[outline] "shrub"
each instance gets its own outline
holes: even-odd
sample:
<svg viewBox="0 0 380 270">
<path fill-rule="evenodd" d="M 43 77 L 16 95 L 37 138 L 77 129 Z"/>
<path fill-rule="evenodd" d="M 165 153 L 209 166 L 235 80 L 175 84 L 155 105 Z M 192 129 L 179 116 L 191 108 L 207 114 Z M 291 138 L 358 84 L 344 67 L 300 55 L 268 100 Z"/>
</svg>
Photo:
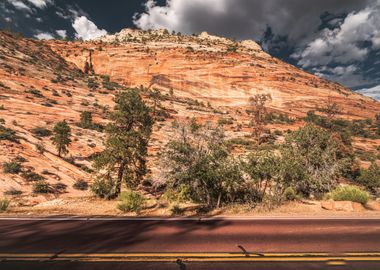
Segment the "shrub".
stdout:
<svg viewBox="0 0 380 270">
<path fill-rule="evenodd" d="M 132 191 L 128 191 L 126 192 L 122 192 L 119 197 L 119 198 L 121 202 L 117 205 L 118 209 L 124 212 L 134 212 L 138 214 L 143 208 L 145 203 L 145 198 L 140 194 L 136 192 Z"/>
<path fill-rule="evenodd" d="M 281 149 L 282 161 L 293 164 L 292 166 L 288 166 L 287 173 L 291 174 L 288 178 L 289 184 L 292 183 L 296 187 L 296 191 L 307 196 L 311 194 L 322 194 L 331 190 L 335 185 L 338 178 L 351 168 L 352 162 L 351 157 L 344 153 L 340 148 L 341 142 L 337 137 L 325 130 L 311 124 L 309 124 L 287 135 L 285 143 Z"/>
<path fill-rule="evenodd" d="M 50 193 L 51 189 L 48 183 L 44 181 L 39 181 L 33 184 L 33 193 L 42 194 Z"/>
<path fill-rule="evenodd" d="M 177 204 L 175 204 L 171 206 L 170 210 L 173 216 L 174 215 L 182 215 L 184 213 L 184 209 L 183 209 Z"/>
<path fill-rule="evenodd" d="M 18 142 L 18 136 L 17 138 L 16 133 L 14 130 L 4 127 L 1 123 L 0 126 L 0 140 L 7 140 L 13 142 Z"/>
<path fill-rule="evenodd" d="M 80 117 L 80 125 L 82 128 L 89 129 L 91 128 L 93 124 L 92 123 L 92 113 L 88 111 L 82 111 Z"/>
<path fill-rule="evenodd" d="M 28 181 L 40 181 L 45 179 L 44 177 L 39 174 L 34 172 L 31 170 L 26 170 L 28 171 L 23 171 L 21 175 L 22 177 Z"/>
<path fill-rule="evenodd" d="M 368 193 L 354 186 L 346 186 L 342 187 L 339 187 L 332 192 L 331 196 L 334 201 L 349 201 L 356 202 L 360 203 L 364 205 L 368 202 L 369 198 L 369 197 Z"/>
<path fill-rule="evenodd" d="M 29 89 L 31 90 L 27 90 L 24 92 L 29 93 L 35 96 L 36 97 L 41 98 L 45 96 L 40 92 L 42 91 L 35 89 Z"/>
<path fill-rule="evenodd" d="M 67 186 L 66 184 L 62 183 L 57 183 L 55 184 L 51 187 L 55 190 L 53 191 L 60 192 L 64 192 L 66 190 Z"/>
<path fill-rule="evenodd" d="M 37 143 L 36 146 L 36 150 L 41 154 L 43 154 L 45 151 L 46 150 L 43 144 L 41 143 Z"/>
<path fill-rule="evenodd" d="M 93 193 L 97 196 L 101 198 L 107 199 L 111 199 L 115 198 L 118 194 L 117 188 L 115 183 L 111 178 L 103 177 L 104 178 L 99 178 L 94 181 L 91 188 Z"/>
<path fill-rule="evenodd" d="M 7 210 L 9 206 L 10 202 L 8 199 L 0 199 L 0 212 L 3 212 Z"/>
<path fill-rule="evenodd" d="M 42 127 L 37 127 L 33 129 L 32 128 L 32 133 L 37 136 L 40 137 L 46 137 L 51 135 L 52 133 L 49 129 Z"/>
<path fill-rule="evenodd" d="M 77 180 L 73 185 L 73 189 L 74 188 L 78 190 L 82 190 L 83 191 L 88 189 L 88 182 L 82 179 Z"/>
<path fill-rule="evenodd" d="M 177 132 L 163 150 L 161 154 L 162 160 L 162 167 L 166 174 L 168 180 L 167 190 L 172 189 L 174 193 L 181 194 L 186 198 L 198 203 L 203 203 L 210 207 L 218 207 L 221 205 L 236 202 L 241 202 L 245 201 L 248 190 L 246 186 L 241 169 L 240 162 L 231 155 L 227 143 L 224 139 L 224 131 L 220 125 L 216 128 L 199 126 L 192 122 L 176 126 Z"/>
<path fill-rule="evenodd" d="M 4 173 L 17 174 L 21 171 L 21 164 L 13 161 L 11 162 L 9 162 L 3 163 L 3 171 Z"/>
<path fill-rule="evenodd" d="M 284 194 L 284 198 L 288 201 L 292 201 L 296 199 L 297 197 L 296 191 L 291 187 L 287 187 L 289 188 L 286 188 Z"/>
<path fill-rule="evenodd" d="M 11 187 L 11 188 L 4 192 L 4 195 L 8 195 L 13 196 L 21 195 L 22 193 L 22 191 L 14 188 L 15 187 Z"/>
<path fill-rule="evenodd" d="M 360 175 L 357 179 L 357 182 L 365 187 L 372 192 L 373 192 L 377 191 L 375 190 L 380 187 L 380 169 L 376 162 L 373 162 L 367 170 L 363 169 L 361 170 Z"/>
</svg>

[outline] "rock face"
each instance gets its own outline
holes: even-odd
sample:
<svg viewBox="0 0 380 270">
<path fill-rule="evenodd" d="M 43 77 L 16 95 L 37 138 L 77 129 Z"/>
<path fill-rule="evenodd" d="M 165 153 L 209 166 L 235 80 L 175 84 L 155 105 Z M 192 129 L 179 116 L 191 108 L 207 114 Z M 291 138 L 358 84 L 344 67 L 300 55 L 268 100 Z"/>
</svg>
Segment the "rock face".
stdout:
<svg viewBox="0 0 380 270">
<path fill-rule="evenodd" d="M 79 68 L 83 69 L 90 50 L 92 53 L 92 62 L 96 73 L 110 75 L 111 79 L 132 87 L 154 87 L 166 92 L 172 89 L 182 96 L 201 100 L 217 106 L 238 107 L 246 106 L 249 97 L 257 93 L 267 93 L 272 95 L 272 101 L 270 107 L 294 116 L 302 116 L 308 111 L 318 106 L 322 106 L 328 102 L 335 102 L 343 108 L 342 115 L 352 118 L 372 117 L 379 112 L 379 103 L 371 99 L 358 94 L 340 85 L 319 78 L 270 56 L 262 50 L 258 44 L 253 41 L 236 42 L 202 33 L 198 36 L 174 36 L 159 30 L 148 32 L 126 29 L 114 35 L 107 35 L 92 43 L 69 43 L 50 41 L 49 46 L 67 61 L 73 63 Z"/>
<path fill-rule="evenodd" d="M 348 201 L 339 201 L 327 200 L 329 201 L 324 201 L 321 203 L 321 207 L 324 209 L 328 210 L 343 211 L 350 212 L 361 211 L 365 210 L 365 209 L 362 204 L 354 202 Z"/>
<path fill-rule="evenodd" d="M 245 110 L 250 96 L 256 93 L 269 93 L 273 97 L 269 107 L 270 111 L 284 113 L 291 117 L 303 117 L 307 111 L 332 101 L 337 103 L 342 109 L 341 116 L 345 118 L 373 118 L 380 110 L 380 103 L 351 91 L 337 84 L 319 78 L 272 57 L 266 53 L 253 41 L 236 42 L 202 33 L 198 36 L 171 35 L 166 31 L 160 30 L 147 32 L 126 29 L 114 35 L 108 35 L 91 42 L 41 41 L 26 39 L 0 31 L 0 116 L 5 122 L 4 126 L 15 131 L 19 142 L 0 140 L 0 164 L 22 158 L 23 170 L 38 173 L 51 185 L 64 184 L 67 191 L 43 196 L 48 199 L 53 199 L 57 196 L 82 196 L 90 192 L 74 190 L 73 185 L 77 179 L 91 180 L 91 156 L 103 149 L 104 133 L 94 130 L 84 129 L 78 126 L 81 111 L 92 111 L 94 123 L 107 124 L 106 111 L 113 107 L 113 97 L 118 88 L 110 85 L 110 81 L 128 87 L 146 87 L 159 89 L 165 97 L 161 102 L 161 106 L 170 116 L 156 123 L 149 150 L 152 173 L 157 173 L 155 154 L 171 135 L 173 120 L 181 121 L 192 116 L 201 122 L 210 121 L 215 123 L 222 118 L 232 119 L 232 123 L 225 126 L 227 138 L 247 137 L 251 134 L 250 119 Z M 52 130 L 55 123 L 64 119 L 69 123 L 72 130 L 72 143 L 69 148 L 70 154 L 64 159 L 58 157 L 49 137 L 40 136 L 33 130 L 40 127 Z M 25 175 L 4 173 L 0 167 L 0 195 L 14 187 L 28 197 L 32 191 L 33 181 L 29 181 Z M 273 124 L 267 128 L 284 130 L 297 128 L 304 123 L 298 119 L 294 124 Z M 83 73 L 86 62 L 91 64 L 95 75 Z M 37 196 L 30 201 L 37 203 L 44 200 Z M 37 150 L 37 145 L 43 145 L 45 149 L 43 153 Z M 150 96 L 144 96 L 148 103 Z"/>
</svg>

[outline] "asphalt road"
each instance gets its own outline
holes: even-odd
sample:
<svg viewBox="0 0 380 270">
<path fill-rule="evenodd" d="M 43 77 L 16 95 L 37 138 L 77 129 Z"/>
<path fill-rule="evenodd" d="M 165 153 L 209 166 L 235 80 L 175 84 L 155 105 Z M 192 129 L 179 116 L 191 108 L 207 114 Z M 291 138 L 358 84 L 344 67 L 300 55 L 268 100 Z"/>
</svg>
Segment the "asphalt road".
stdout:
<svg viewBox="0 0 380 270">
<path fill-rule="evenodd" d="M 0 269 L 174 269 L 325 269 L 380 269 L 380 219 L 245 219 L 172 219 L 168 220 L 156 219 L 59 219 L 0 219 Z"/>
</svg>

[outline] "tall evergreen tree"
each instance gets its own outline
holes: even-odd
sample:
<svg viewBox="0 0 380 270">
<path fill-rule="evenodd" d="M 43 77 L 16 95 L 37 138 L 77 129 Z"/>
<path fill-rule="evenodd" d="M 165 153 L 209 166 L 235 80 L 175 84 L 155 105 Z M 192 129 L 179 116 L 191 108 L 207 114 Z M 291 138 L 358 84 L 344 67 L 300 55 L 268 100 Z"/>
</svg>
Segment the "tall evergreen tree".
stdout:
<svg viewBox="0 0 380 270">
<path fill-rule="evenodd" d="M 107 139 L 105 143 L 105 149 L 96 160 L 94 166 L 101 174 L 100 180 L 113 182 L 112 194 L 108 198 L 116 197 L 120 192 L 123 180 L 129 188 L 133 188 L 137 186 L 147 171 L 146 164 L 147 150 L 148 144 L 152 130 L 153 122 L 149 107 L 143 101 L 137 89 L 129 89 L 129 90 L 118 94 L 115 99 L 116 104 L 114 110 L 110 115 L 111 123 L 106 127 Z"/>
<path fill-rule="evenodd" d="M 61 157 L 62 153 L 63 154 L 69 153 L 68 152 L 67 146 L 69 146 L 71 142 L 71 129 L 65 120 L 59 122 L 54 126 L 53 133 L 52 141 L 53 143 L 56 147 L 58 152 L 58 156 Z"/>
</svg>

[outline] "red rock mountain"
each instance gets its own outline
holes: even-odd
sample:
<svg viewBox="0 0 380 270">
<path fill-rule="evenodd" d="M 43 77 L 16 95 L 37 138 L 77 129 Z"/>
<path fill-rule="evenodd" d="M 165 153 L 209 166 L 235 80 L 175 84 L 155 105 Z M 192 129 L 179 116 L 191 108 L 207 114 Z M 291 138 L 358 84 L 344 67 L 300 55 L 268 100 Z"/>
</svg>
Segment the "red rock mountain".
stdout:
<svg viewBox="0 0 380 270">
<path fill-rule="evenodd" d="M 106 123 L 105 111 L 113 106 L 114 88 L 119 86 L 155 88 L 168 97 L 160 104 L 171 115 L 167 120 L 156 123 L 150 149 L 152 155 L 170 135 L 173 119 L 181 120 L 188 117 L 194 117 L 203 121 L 209 120 L 214 122 L 227 117 L 233 121 L 227 127 L 227 134 L 230 138 L 250 136 L 249 116 L 245 112 L 249 97 L 257 93 L 269 93 L 273 100 L 267 105 L 273 112 L 284 113 L 293 118 L 303 117 L 307 111 L 334 101 L 342 109 L 340 117 L 351 119 L 374 118 L 380 111 L 380 103 L 356 93 L 336 83 L 319 78 L 271 56 L 262 50 L 259 45 L 250 40 L 237 42 L 203 33 L 196 36 L 169 35 L 166 31 L 152 31 L 148 32 L 126 29 L 114 35 L 105 36 L 93 41 L 36 41 L 5 32 L 0 33 L 0 116 L 5 122 L 4 127 L 15 130 L 19 143 L 0 139 L 0 163 L 21 159 L 25 170 L 39 174 L 51 184 L 63 183 L 67 185 L 67 193 L 59 196 L 82 196 L 86 193 L 73 189 L 72 184 L 79 179 L 91 180 L 89 169 L 91 165 L 89 157 L 102 149 L 103 133 L 77 127 L 81 111 L 92 111 L 95 123 Z M 72 129 L 73 139 L 69 156 L 65 159 L 57 157 L 55 149 L 48 137 L 36 136 L 36 128 L 46 128 L 51 130 L 55 123 L 63 119 L 67 120 Z M 31 193 L 32 186 L 26 175 L 7 174 L 0 170 L 0 193 L 13 187 L 27 194 Z M 300 126 L 301 120 L 292 125 L 268 126 L 284 130 Z M 94 71 L 95 75 L 88 75 L 83 72 L 86 65 Z M 47 199 L 40 197 L 32 197 L 28 203 Z M 47 150 L 40 154 L 37 145 L 42 145 Z M 366 143 L 361 142 L 361 147 L 366 147 Z"/>
</svg>

